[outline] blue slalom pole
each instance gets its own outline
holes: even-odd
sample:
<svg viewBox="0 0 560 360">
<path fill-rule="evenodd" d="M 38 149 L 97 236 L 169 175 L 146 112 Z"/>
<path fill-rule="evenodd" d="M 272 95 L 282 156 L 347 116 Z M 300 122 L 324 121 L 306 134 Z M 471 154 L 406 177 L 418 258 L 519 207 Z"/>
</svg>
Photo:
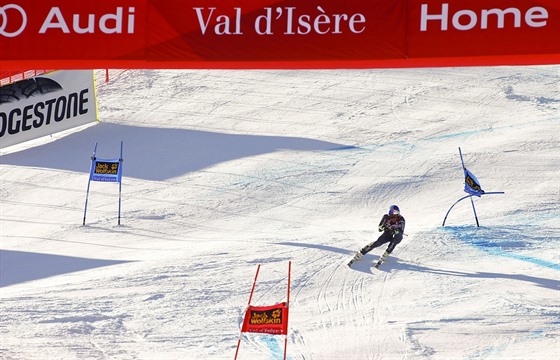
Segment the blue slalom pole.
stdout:
<svg viewBox="0 0 560 360">
<path fill-rule="evenodd" d="M 470 198 L 474 214 L 477 226 L 478 227 L 479 227 L 479 223 L 476 211 L 474 204 L 473 197 L 471 196 Z"/>
<path fill-rule="evenodd" d="M 96 157 L 96 153 L 97 143 L 96 141 L 91 159 L 90 174 L 88 180 L 87 190 L 86 195 L 85 206 L 83 220 L 83 225 L 85 225 L 86 220 L 86 216 L 88 201 L 90 186 L 91 180 L 91 176 L 93 169 L 94 164 Z"/>
<path fill-rule="evenodd" d="M 121 203 L 122 183 L 122 174 L 123 154 L 123 142 L 121 139 L 120 153 L 119 162 L 120 162 L 119 166 L 119 170 L 121 174 L 119 178 L 119 197 L 118 216 L 118 225 L 120 225 L 121 221 Z"/>
<path fill-rule="evenodd" d="M 479 223 L 475 207 L 474 202 L 472 197 L 470 197 L 471 203 L 473 210 L 477 227 L 479 227 Z M 462 155 L 461 149 L 459 146 L 459 152 L 462 165 L 464 172 L 464 176 L 466 173 L 466 168 L 464 164 L 463 156 Z"/>
</svg>

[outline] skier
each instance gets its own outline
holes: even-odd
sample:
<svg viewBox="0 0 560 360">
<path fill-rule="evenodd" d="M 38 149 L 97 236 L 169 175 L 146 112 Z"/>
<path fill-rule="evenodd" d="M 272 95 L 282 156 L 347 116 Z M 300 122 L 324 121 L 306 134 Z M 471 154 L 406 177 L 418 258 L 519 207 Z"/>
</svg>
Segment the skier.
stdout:
<svg viewBox="0 0 560 360">
<path fill-rule="evenodd" d="M 391 205 L 388 214 L 384 214 L 378 226 L 379 231 L 383 233 L 377 240 L 367 245 L 358 251 L 352 260 L 347 264 L 350 266 L 364 255 L 373 249 L 389 242 L 389 245 L 375 266 L 377 268 L 388 256 L 402 240 L 405 226 L 405 221 L 404 217 L 400 215 L 400 208 L 396 205 Z"/>
</svg>

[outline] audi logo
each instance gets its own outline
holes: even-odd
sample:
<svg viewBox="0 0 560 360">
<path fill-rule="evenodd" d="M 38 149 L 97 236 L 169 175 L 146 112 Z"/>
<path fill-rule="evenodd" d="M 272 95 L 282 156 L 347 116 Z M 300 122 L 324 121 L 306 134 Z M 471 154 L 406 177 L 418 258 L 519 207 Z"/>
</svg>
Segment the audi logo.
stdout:
<svg viewBox="0 0 560 360">
<path fill-rule="evenodd" d="M 21 6 L 14 4 L 8 4 L 0 7 L 0 35 L 7 37 L 15 37 L 19 35 L 23 32 L 26 27 L 27 23 L 27 16 L 25 10 Z M 17 11 L 19 14 L 19 19 L 17 16 L 10 19 L 14 22 L 11 24 L 17 24 L 17 21 L 21 21 L 21 24 L 17 30 L 15 29 L 15 25 L 10 25 L 10 28 L 8 28 L 9 21 L 8 20 L 8 13 L 10 13 L 12 17 Z M 9 12 L 6 10 L 15 10 Z"/>
</svg>

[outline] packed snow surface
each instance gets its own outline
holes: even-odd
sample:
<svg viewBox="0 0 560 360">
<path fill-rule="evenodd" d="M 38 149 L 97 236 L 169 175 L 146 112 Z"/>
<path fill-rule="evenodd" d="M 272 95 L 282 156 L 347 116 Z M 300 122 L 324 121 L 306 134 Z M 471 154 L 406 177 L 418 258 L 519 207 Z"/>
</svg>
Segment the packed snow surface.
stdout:
<svg viewBox="0 0 560 360">
<path fill-rule="evenodd" d="M 265 306 L 287 301 L 288 268 L 291 263 L 287 360 L 457 359 L 560 360 L 560 66 L 519 67 L 302 71 L 266 71 L 146 70 L 112 71 L 106 84 L 104 71 L 96 71 L 99 123 L 2 150 L 0 158 L 0 356 L 4 360 L 97 359 L 118 360 L 233 359 L 240 339 L 238 359 L 283 359 L 284 337 L 239 332 L 259 264 L 260 268 L 251 304 Z M 391 204 L 397 204 L 406 220 L 406 237 L 378 271 L 371 267 L 387 246 L 375 249 L 350 269 L 345 265 L 357 250 L 379 237 L 377 224 Z M 91 155 L 96 142 L 98 158 L 118 158 L 120 142 L 124 141 L 121 222 L 118 226 L 119 191 L 116 183 L 91 182 L 85 226 L 83 221 Z M 465 193 L 459 146 L 466 165 L 487 192 L 502 192 L 457 202 L 442 227 L 445 214 Z"/>
</svg>

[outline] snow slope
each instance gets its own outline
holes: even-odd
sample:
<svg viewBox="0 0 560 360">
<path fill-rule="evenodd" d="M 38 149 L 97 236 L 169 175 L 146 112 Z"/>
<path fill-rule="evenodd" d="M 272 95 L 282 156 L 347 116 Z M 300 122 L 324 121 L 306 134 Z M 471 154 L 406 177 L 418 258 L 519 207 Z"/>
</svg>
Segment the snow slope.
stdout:
<svg viewBox="0 0 560 360">
<path fill-rule="evenodd" d="M 98 83 L 100 123 L 1 151 L 0 161 L 0 359 L 233 359 L 255 272 L 261 266 L 252 305 L 270 305 L 286 300 L 288 262 L 292 263 L 288 359 L 324 360 L 337 359 L 560 359 L 560 206 L 560 66 L 427 69 L 299 71 L 113 71 L 110 83 Z M 391 204 L 398 204 L 407 221 L 406 237 L 379 271 L 370 267 L 386 248 L 375 249 L 350 270 L 345 264 L 358 249 L 377 238 L 378 221 Z M 118 185 L 92 182 L 86 224 L 82 226 L 90 157 L 96 141 L 100 158 L 117 158 L 121 139 L 125 143 L 121 226 L 117 225 Z M 283 337 L 244 334 L 237 359 L 283 359 Z M 486 191 L 504 191 L 505 195 L 488 195 L 474 200 L 481 227 L 477 227 L 469 200 L 456 204 L 442 228 L 444 214 L 464 193 L 458 146 L 462 149 L 466 167 L 477 176 Z"/>
</svg>

